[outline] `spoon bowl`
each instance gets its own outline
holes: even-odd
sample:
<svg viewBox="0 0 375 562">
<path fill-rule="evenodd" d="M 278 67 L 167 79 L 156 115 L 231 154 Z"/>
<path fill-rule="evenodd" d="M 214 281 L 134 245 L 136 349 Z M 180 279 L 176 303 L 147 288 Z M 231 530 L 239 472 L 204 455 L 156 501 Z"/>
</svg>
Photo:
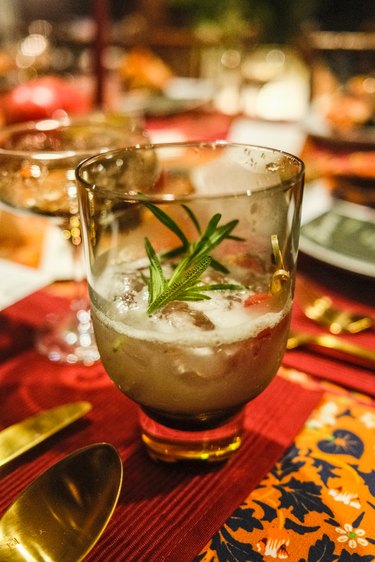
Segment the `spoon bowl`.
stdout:
<svg viewBox="0 0 375 562">
<path fill-rule="evenodd" d="M 108 443 L 98 443 L 80 449 L 56 463 L 29 485 L 7 510 L 0 521 L 0 561 L 5 562 L 47 562 L 52 560 L 62 562 L 77 562 L 83 559 L 96 543 L 109 521 L 117 504 L 122 482 L 123 470 L 122 462 L 116 449 Z"/>
</svg>

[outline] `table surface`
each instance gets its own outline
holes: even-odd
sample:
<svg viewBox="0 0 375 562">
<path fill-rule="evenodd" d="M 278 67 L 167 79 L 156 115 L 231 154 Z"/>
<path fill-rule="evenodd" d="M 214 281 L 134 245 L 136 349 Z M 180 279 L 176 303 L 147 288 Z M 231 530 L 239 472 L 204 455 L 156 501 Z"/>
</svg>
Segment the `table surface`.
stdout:
<svg viewBox="0 0 375 562">
<path fill-rule="evenodd" d="M 99 363 L 91 367 L 55 365 L 37 354 L 33 347 L 33 336 L 45 313 L 66 307 L 70 286 L 67 282 L 48 285 L 0 311 L 0 430 L 40 410 L 77 400 L 88 400 L 94 406 L 86 416 L 13 462 L 0 473 L 0 515 L 35 477 L 69 453 L 93 442 L 109 441 L 118 449 L 124 465 L 124 484 L 116 510 L 100 540 L 87 557 L 88 561 L 230 561 L 264 561 L 272 559 L 342 561 L 369 561 L 375 559 L 375 472 L 374 468 L 375 390 L 375 372 L 332 355 L 307 348 L 286 353 L 280 371 L 267 390 L 249 405 L 246 412 L 244 444 L 229 463 L 202 469 L 192 466 L 161 465 L 150 461 L 140 443 L 136 407 L 113 386 Z M 313 281 L 321 291 L 331 296 L 338 305 L 375 316 L 374 280 L 338 270 L 299 254 L 298 282 Z M 2 257 L 37 268 L 43 228 L 42 224 L 31 221 L 21 227 L 16 250 Z M 193 134 L 202 127 L 202 117 L 192 114 L 163 123 L 167 130 L 181 128 L 185 134 Z M 314 332 L 324 332 L 305 317 L 300 307 L 297 289 L 291 328 Z M 205 116 L 208 137 L 226 136 L 230 122 L 225 116 Z M 375 350 L 375 331 L 371 329 L 364 333 L 341 337 Z M 159 132 L 164 127 L 161 121 L 149 125 Z"/>
</svg>

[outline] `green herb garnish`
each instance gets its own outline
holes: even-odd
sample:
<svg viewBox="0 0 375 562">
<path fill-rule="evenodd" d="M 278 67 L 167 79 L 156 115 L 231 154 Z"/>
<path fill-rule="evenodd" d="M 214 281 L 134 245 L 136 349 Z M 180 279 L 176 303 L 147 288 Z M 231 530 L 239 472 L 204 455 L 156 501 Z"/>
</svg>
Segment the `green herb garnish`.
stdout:
<svg viewBox="0 0 375 562">
<path fill-rule="evenodd" d="M 185 205 L 181 205 L 199 233 L 200 239 L 191 243 L 180 228 L 171 217 L 158 207 L 150 203 L 145 203 L 146 207 L 153 213 L 155 217 L 174 233 L 181 240 L 181 245 L 159 257 L 152 246 L 149 240 L 145 237 L 145 248 L 150 262 L 149 271 L 149 278 L 145 279 L 148 286 L 149 297 L 147 313 L 151 315 L 172 301 L 199 301 L 211 299 L 205 292 L 215 290 L 244 290 L 243 286 L 228 283 L 204 284 L 201 280 L 201 276 L 209 266 L 223 273 L 228 273 L 227 269 L 210 255 L 213 249 L 219 245 L 224 239 L 243 240 L 230 234 L 240 221 L 233 220 L 223 225 L 219 226 L 221 214 L 217 213 L 210 219 L 203 234 L 198 221 L 192 210 Z M 176 266 L 170 278 L 166 279 L 163 272 L 162 260 L 171 259 L 181 255 L 181 260 Z"/>
</svg>

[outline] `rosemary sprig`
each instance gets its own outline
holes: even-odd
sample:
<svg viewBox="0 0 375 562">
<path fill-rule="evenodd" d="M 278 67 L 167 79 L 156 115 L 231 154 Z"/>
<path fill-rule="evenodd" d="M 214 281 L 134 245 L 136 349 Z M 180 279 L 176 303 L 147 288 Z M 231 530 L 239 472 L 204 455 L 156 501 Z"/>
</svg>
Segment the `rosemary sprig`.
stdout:
<svg viewBox="0 0 375 562">
<path fill-rule="evenodd" d="M 238 220 L 233 220 L 223 225 L 219 226 L 221 214 L 217 213 L 210 219 L 203 234 L 197 218 L 191 209 L 185 205 L 182 206 L 195 227 L 200 237 L 196 242 L 190 242 L 184 233 L 171 217 L 154 204 L 146 203 L 146 207 L 153 213 L 155 217 L 174 233 L 181 240 L 181 245 L 159 257 L 152 246 L 149 240 L 145 237 L 145 249 L 150 262 L 149 269 L 149 276 L 146 280 L 149 294 L 147 314 L 151 315 L 169 303 L 176 300 L 183 301 L 201 301 L 210 299 L 206 292 L 214 290 L 244 290 L 242 286 L 228 283 L 208 284 L 202 283 L 201 276 L 209 266 L 223 273 L 228 273 L 227 269 L 209 254 L 225 239 L 243 240 L 230 234 L 238 224 Z M 183 256 L 169 279 L 165 278 L 161 261 L 179 256 Z"/>
</svg>

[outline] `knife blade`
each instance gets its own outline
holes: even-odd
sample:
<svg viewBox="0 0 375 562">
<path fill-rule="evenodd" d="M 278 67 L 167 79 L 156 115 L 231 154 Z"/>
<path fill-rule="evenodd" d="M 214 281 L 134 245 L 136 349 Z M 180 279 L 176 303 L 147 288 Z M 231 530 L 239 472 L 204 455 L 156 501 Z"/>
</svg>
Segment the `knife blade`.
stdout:
<svg viewBox="0 0 375 562">
<path fill-rule="evenodd" d="M 80 402 L 70 403 L 49 409 L 29 417 L 22 421 L 6 428 L 0 432 L 0 468 L 62 429 L 75 421 L 91 410 L 92 406 L 89 402 L 81 401 Z"/>
</svg>

